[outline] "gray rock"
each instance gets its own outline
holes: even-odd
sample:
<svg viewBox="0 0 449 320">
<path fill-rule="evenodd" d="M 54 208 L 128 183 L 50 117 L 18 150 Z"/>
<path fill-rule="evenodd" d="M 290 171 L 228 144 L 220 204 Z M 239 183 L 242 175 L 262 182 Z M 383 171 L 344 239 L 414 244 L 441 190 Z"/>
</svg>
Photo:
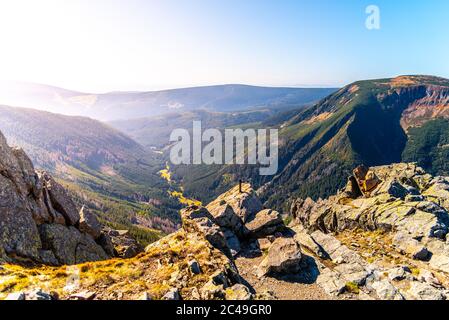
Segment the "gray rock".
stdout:
<svg viewBox="0 0 449 320">
<path fill-rule="evenodd" d="M 448 273 L 449 273 L 449 253 L 448 251 L 447 255 L 433 255 L 429 263 L 432 268 L 436 270 L 441 271 Z"/>
<path fill-rule="evenodd" d="M 231 252 L 232 256 L 236 256 L 240 253 L 241 249 L 241 245 L 240 241 L 236 235 L 235 233 L 228 229 L 224 229 L 223 232 L 223 233 L 225 237 L 226 243 Z"/>
<path fill-rule="evenodd" d="M 125 259 L 134 257 L 140 253 L 142 253 L 144 250 L 143 246 L 138 243 L 137 240 L 130 235 L 128 230 L 116 230 L 108 228 L 103 228 L 102 232 L 105 236 L 102 235 L 97 241 L 105 248 L 109 251 L 110 250 L 108 240 L 108 238 L 113 245 L 114 249 L 114 255 L 121 258 L 125 258 Z"/>
<path fill-rule="evenodd" d="M 440 287 L 442 286 L 441 282 L 437 279 L 431 271 L 425 269 L 421 269 L 419 270 L 419 274 L 417 277 L 420 282 L 424 282 L 429 284 L 435 287 Z"/>
<path fill-rule="evenodd" d="M 56 258 L 53 252 L 49 250 L 40 250 L 39 252 L 40 258 L 40 262 L 41 260 L 44 264 L 53 266 L 57 266 L 59 265 L 59 261 Z"/>
<path fill-rule="evenodd" d="M 390 269 L 386 272 L 388 273 L 388 278 L 392 281 L 399 281 L 405 279 L 409 274 L 409 270 L 408 268 L 400 267 L 397 267 Z"/>
<path fill-rule="evenodd" d="M 80 215 L 79 226 L 79 230 L 90 235 L 95 239 L 97 239 L 101 236 L 102 226 L 95 215 L 89 210 L 84 206 L 83 206 L 79 214 Z"/>
<path fill-rule="evenodd" d="M 29 292 L 26 293 L 26 300 L 57 300 L 56 297 L 49 293 L 45 292 L 41 289 L 39 289 Z"/>
<path fill-rule="evenodd" d="M 39 177 L 43 183 L 44 189 L 46 189 L 48 192 L 52 206 L 54 209 L 63 215 L 68 225 L 75 225 L 80 221 L 80 216 L 78 211 L 75 205 L 65 189 L 52 178 L 51 175 L 46 172 L 38 172 Z"/>
<path fill-rule="evenodd" d="M 259 266 L 258 275 L 260 277 L 272 274 L 285 274 L 294 273 L 298 272 L 301 268 L 302 253 L 301 252 L 300 245 L 292 238 L 277 238 L 274 242 L 270 248 L 268 253 L 266 257 Z"/>
<path fill-rule="evenodd" d="M 236 284 L 231 287 L 225 290 L 226 298 L 226 300 L 232 300 L 245 301 L 252 300 L 254 297 L 252 293 L 250 292 L 249 288 L 242 284 Z"/>
<path fill-rule="evenodd" d="M 328 294 L 332 296 L 337 296 L 341 294 L 345 291 L 347 281 L 342 278 L 340 274 L 329 269 L 325 268 L 317 278 L 317 284 Z"/>
<path fill-rule="evenodd" d="M 74 227 L 67 227 L 55 224 L 44 224 L 40 226 L 40 233 L 44 248 L 53 252 L 59 263 L 68 265 L 82 263 L 92 261 L 96 261 L 108 259 L 108 255 L 104 251 L 101 246 L 96 243 L 93 238 L 80 232 Z"/>
<path fill-rule="evenodd" d="M 312 237 L 312 236 L 307 233 L 306 232 L 302 227 L 294 227 L 293 230 L 295 233 L 294 239 L 304 248 L 308 249 L 309 250 L 319 257 L 323 259 L 327 259 L 329 258 L 326 252 L 322 249 L 320 245 L 318 245 Z"/>
<path fill-rule="evenodd" d="M 370 274 L 363 266 L 357 263 L 345 263 L 339 265 L 334 268 L 334 272 L 335 271 L 341 274 L 343 278 L 347 280 L 347 282 L 350 282 L 356 284 L 359 286 L 365 285 L 364 284 L 367 278 Z"/>
<path fill-rule="evenodd" d="M 246 223 L 245 226 L 248 231 L 248 236 L 251 238 L 262 238 L 271 235 L 284 228 L 284 224 L 281 216 L 279 212 L 270 209 L 266 209 L 259 212 L 255 215 L 253 219 Z"/>
<path fill-rule="evenodd" d="M 162 300 L 181 300 L 181 297 L 178 289 L 176 288 L 171 288 L 162 298 Z"/>
<path fill-rule="evenodd" d="M 66 190 L 46 172 L 40 171 L 36 172 L 31 161 L 22 149 L 9 148 L 4 137 L 0 132 L 0 206 L 1 210 L 0 219 L 0 261 L 13 262 L 27 260 L 31 262 L 53 265 L 68 264 L 78 262 L 94 261 L 109 258 L 90 236 L 85 238 L 77 227 L 80 217 L 76 207 Z"/>
<path fill-rule="evenodd" d="M 383 300 L 404 300 L 404 298 L 396 287 L 391 284 L 388 280 L 380 280 L 382 281 L 377 281 L 371 284 L 372 287 L 375 291 L 378 297 Z"/>
<path fill-rule="evenodd" d="M 445 300 L 445 295 L 439 290 L 432 286 L 428 284 L 415 281 L 414 280 L 411 284 L 410 288 L 406 291 L 407 298 L 415 300 Z"/>
<path fill-rule="evenodd" d="M 97 242 L 104 250 L 109 256 L 113 257 L 117 255 L 115 250 L 114 245 L 111 238 L 108 233 L 108 229 L 104 229 L 106 230 L 102 230 L 100 237 L 97 240 Z"/>
<path fill-rule="evenodd" d="M 251 187 L 251 185 L 247 184 L 242 184 L 242 191 L 244 192 L 239 193 L 239 186 L 237 185 L 232 189 L 225 193 L 221 195 L 215 200 L 207 206 L 208 208 L 213 207 L 218 207 L 224 204 L 231 206 L 235 214 L 245 223 L 252 219 L 254 215 L 263 209 L 262 203 L 257 196 L 255 191 Z"/>
<path fill-rule="evenodd" d="M 405 198 L 409 193 L 409 191 L 401 184 L 398 181 L 394 180 L 393 181 L 389 181 L 387 185 L 385 187 L 385 193 L 386 193 L 396 198 L 405 199 Z"/>
<path fill-rule="evenodd" d="M 314 231 L 311 235 L 315 242 L 325 251 L 326 255 L 330 257 L 334 262 L 338 264 L 349 263 L 357 263 L 361 265 L 365 265 L 365 261 L 355 252 L 344 245 L 342 245 L 340 241 L 331 235 L 322 233 L 321 231 Z"/>
<path fill-rule="evenodd" d="M 411 236 L 404 233 L 398 232 L 393 239 L 393 245 L 401 252 L 408 255 L 412 258 L 416 260 L 420 260 L 424 261 L 428 259 L 430 254 L 427 248 L 418 241 L 412 238 Z"/>
<path fill-rule="evenodd" d="M 324 233 L 320 231 L 316 231 L 311 234 L 313 241 L 319 245 L 332 260 L 334 260 L 339 256 L 335 254 L 337 251 L 342 245 L 340 241 L 334 237 L 330 235 Z"/>
<path fill-rule="evenodd" d="M 181 210 L 181 214 L 183 229 L 188 232 L 197 232 L 203 235 L 210 244 L 216 248 L 224 252 L 229 255 L 231 255 L 230 249 L 227 244 L 225 236 L 221 229 L 218 225 L 214 223 L 214 219 L 207 209 L 203 207 L 192 206 L 185 209 Z"/>
<path fill-rule="evenodd" d="M 241 218 L 235 213 L 232 207 L 226 203 L 222 204 L 216 201 L 214 201 L 206 207 L 206 208 L 214 218 L 214 222 L 220 226 L 220 227 L 229 229 L 233 232 L 240 236 L 243 236 L 244 232 L 243 222 Z"/>
</svg>

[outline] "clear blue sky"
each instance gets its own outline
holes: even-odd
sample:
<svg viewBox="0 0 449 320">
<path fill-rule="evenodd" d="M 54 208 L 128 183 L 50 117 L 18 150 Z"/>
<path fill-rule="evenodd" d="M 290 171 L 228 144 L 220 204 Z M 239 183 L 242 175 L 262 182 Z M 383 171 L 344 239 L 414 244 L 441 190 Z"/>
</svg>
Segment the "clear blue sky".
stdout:
<svg viewBox="0 0 449 320">
<path fill-rule="evenodd" d="M 0 5 L 0 38 L 2 42 L 0 53 L 0 78 L 45 83 L 86 91 L 134 90 L 228 83 L 240 83 L 279 86 L 340 86 L 359 79 L 395 76 L 401 74 L 431 74 L 449 77 L 449 0 L 410 1 L 402 0 L 325 0 L 220 0 L 1 0 Z M 381 15 L 381 30 L 369 30 L 365 28 L 365 8 L 371 4 L 379 6 Z"/>
</svg>

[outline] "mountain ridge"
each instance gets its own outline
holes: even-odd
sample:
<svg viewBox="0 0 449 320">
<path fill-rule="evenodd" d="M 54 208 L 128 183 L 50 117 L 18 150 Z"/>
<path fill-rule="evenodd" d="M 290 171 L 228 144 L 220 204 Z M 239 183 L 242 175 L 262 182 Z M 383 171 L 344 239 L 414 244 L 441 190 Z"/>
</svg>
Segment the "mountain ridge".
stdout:
<svg viewBox="0 0 449 320">
<path fill-rule="evenodd" d="M 262 197 L 268 206 L 288 210 L 285 200 L 293 196 L 311 196 L 315 199 L 332 194 L 338 189 L 352 168 L 360 164 L 371 165 L 381 165 L 404 161 L 416 161 L 431 173 L 436 173 L 441 166 L 446 153 L 444 150 L 433 150 L 440 155 L 432 166 L 422 162 L 428 146 L 422 138 L 422 127 L 418 126 L 412 130 L 415 139 L 403 129 L 401 121 L 408 110 L 415 110 L 407 119 L 420 125 L 442 117 L 441 130 L 434 135 L 435 144 L 439 143 L 445 145 L 447 140 L 444 129 L 448 126 L 448 114 L 449 80 L 443 78 L 428 76 L 400 76 L 395 78 L 357 81 L 344 87 L 310 107 L 300 110 L 287 121 L 275 123 L 275 127 L 280 129 L 279 171 L 275 177 L 262 177 L 257 174 L 257 166 L 237 166 L 209 168 L 195 168 L 185 171 L 183 167 L 175 168 L 180 179 L 184 179 L 186 192 L 201 200 L 201 196 L 207 188 L 221 192 L 227 187 L 223 177 L 232 183 L 240 179 L 252 182 L 260 191 Z M 436 113 L 428 111 L 422 115 L 415 111 L 421 109 L 440 110 Z M 208 172 L 208 179 L 203 178 L 203 172 Z M 423 155 L 417 159 L 414 155 Z M 442 170 L 439 174 L 448 174 Z M 421 141 L 419 146 L 414 141 Z M 404 156 L 404 150 L 409 150 Z"/>
<path fill-rule="evenodd" d="M 225 111 L 248 110 L 256 108 L 269 106 L 275 108 L 286 106 L 297 106 L 315 101 L 335 90 L 331 88 L 300 88 L 264 87 L 245 85 L 224 85 L 193 87 L 157 91 L 113 92 L 99 94 L 91 93 L 83 93 L 45 85 L 23 84 L 0 92 L 0 104 L 43 109 L 57 113 L 86 116 L 105 121 L 131 119 L 152 116 L 175 111 L 187 111 L 197 109 L 205 109 L 213 111 Z"/>
</svg>

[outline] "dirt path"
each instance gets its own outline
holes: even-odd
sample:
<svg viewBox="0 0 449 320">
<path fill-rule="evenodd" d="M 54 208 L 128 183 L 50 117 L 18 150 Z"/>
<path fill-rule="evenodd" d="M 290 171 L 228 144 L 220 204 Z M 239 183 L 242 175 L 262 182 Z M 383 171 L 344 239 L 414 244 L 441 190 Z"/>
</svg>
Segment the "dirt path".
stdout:
<svg viewBox="0 0 449 320">
<path fill-rule="evenodd" d="M 259 279 L 256 275 L 257 271 L 257 267 L 263 259 L 263 255 L 259 257 L 251 258 L 240 257 L 236 259 L 236 264 L 242 277 L 255 289 L 257 293 L 261 293 L 269 291 L 273 294 L 276 299 L 283 300 L 331 300 L 333 299 L 322 290 L 315 282 L 317 276 L 307 270 L 300 276 L 290 276 L 278 279 L 270 277 Z"/>
</svg>

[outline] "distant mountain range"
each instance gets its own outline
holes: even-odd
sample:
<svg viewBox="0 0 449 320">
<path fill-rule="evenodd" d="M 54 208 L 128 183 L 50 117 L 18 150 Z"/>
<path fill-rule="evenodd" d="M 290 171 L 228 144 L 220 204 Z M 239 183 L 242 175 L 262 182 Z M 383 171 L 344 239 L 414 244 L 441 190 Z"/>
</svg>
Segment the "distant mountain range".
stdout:
<svg viewBox="0 0 449 320">
<path fill-rule="evenodd" d="M 261 87 L 242 85 L 224 85 L 188 88 L 147 92 L 114 92 L 99 94 L 83 93 L 46 85 L 26 83 L 11 83 L 7 85 L 3 84 L 0 92 L 0 104 L 22 107 L 30 107 L 67 115 L 85 116 L 103 121 L 122 120 L 145 117 L 151 117 L 167 113 L 191 111 L 198 109 L 217 112 L 241 111 L 252 110 L 259 108 L 282 108 L 295 107 L 315 102 L 337 90 L 330 88 L 287 88 Z"/>
</svg>

